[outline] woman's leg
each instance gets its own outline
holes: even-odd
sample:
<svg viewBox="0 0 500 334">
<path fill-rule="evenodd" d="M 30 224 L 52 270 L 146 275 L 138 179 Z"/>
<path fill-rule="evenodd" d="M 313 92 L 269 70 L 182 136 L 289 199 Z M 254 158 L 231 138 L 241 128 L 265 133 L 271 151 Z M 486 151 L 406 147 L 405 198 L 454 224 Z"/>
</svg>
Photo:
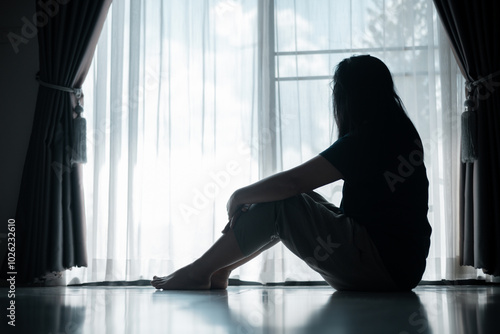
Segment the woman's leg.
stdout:
<svg viewBox="0 0 500 334">
<path fill-rule="evenodd" d="M 338 290 L 394 290 L 396 286 L 386 269 L 378 252 L 365 227 L 359 224 L 354 220 L 342 214 L 334 205 L 329 203 L 316 192 L 307 193 L 282 201 L 282 206 L 277 209 L 277 232 L 283 244 L 316 271 L 333 287 Z"/>
<path fill-rule="evenodd" d="M 151 283 L 156 289 L 179 290 L 187 290 L 210 289 L 210 281 L 212 274 L 222 268 L 229 266 L 245 258 L 245 256 L 240 250 L 233 231 L 230 230 L 219 238 L 199 259 L 188 265 L 178 270 L 172 274 L 164 277 L 160 277 L 154 276 L 153 280 Z"/>
<path fill-rule="evenodd" d="M 220 269 L 213 274 L 211 278 L 211 289 L 226 289 L 228 285 L 228 280 L 230 275 L 233 270 L 248 262 L 256 257 L 266 250 L 277 244 L 279 241 L 278 237 L 254 253 L 233 264 L 226 267 Z"/>
<path fill-rule="evenodd" d="M 151 282 L 155 288 L 179 290 L 210 289 L 212 276 L 217 273 L 214 279 L 214 288 L 224 288 L 224 280 L 227 287 L 227 279 L 223 275 L 254 258 L 266 249 L 274 245 L 278 240 L 275 230 L 275 203 L 264 203 L 258 205 L 254 205 L 245 213 L 241 215 L 233 228 L 221 236 L 199 259 L 168 276 L 162 277 L 155 276 Z"/>
</svg>

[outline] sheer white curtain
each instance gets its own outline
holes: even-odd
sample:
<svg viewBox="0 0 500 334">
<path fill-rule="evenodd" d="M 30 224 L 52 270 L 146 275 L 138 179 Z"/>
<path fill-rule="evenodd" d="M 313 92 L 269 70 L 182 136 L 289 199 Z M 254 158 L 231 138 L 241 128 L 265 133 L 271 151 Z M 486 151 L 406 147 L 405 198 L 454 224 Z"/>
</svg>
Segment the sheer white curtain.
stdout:
<svg viewBox="0 0 500 334">
<path fill-rule="evenodd" d="M 342 59 L 353 54 L 371 54 L 385 61 L 393 73 L 398 90 L 424 141 L 430 188 L 429 218 L 433 227 L 432 245 L 424 280 L 475 277 L 476 271 L 458 267 L 458 117 L 461 107 L 462 89 L 459 73 L 430 0 L 406 1 L 372 0 L 361 1 L 315 0 L 168 0 L 115 0 L 99 43 L 92 70 L 84 86 L 89 134 L 89 161 L 85 168 L 85 180 L 89 268 L 74 269 L 67 276 L 83 281 L 150 279 L 155 274 L 167 274 L 195 259 L 215 241 L 226 222 L 225 204 L 232 191 L 271 173 L 292 167 L 316 155 L 330 145 L 336 137 L 331 110 L 330 83 L 335 65 Z M 279 244 L 233 274 L 241 279 L 264 282 L 292 280 L 317 280 L 321 278 Z M 338 182 L 318 190 L 335 204 L 340 202 L 342 183 Z"/>
<path fill-rule="evenodd" d="M 83 281 L 150 279 L 155 274 L 165 274 L 193 260 L 214 242 L 227 222 L 225 204 L 232 190 L 258 179 L 258 146 L 253 142 L 257 132 L 257 28 L 258 9 L 256 1 L 233 2 L 229 1 L 135 1 L 115 0 L 100 40 L 93 64 L 93 78 L 89 77 L 84 88 L 89 132 L 89 161 L 85 167 L 85 179 L 89 268 L 73 271 Z"/>
</svg>

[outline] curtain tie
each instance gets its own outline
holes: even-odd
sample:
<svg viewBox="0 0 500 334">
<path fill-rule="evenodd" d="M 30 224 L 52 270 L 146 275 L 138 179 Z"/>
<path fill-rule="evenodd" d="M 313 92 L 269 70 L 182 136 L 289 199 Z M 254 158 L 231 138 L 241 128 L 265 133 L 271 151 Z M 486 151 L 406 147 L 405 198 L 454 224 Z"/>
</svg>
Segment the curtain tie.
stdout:
<svg viewBox="0 0 500 334">
<path fill-rule="evenodd" d="M 482 84 L 489 81 L 494 78 L 498 76 L 500 76 L 500 70 L 493 73 L 483 77 L 482 78 L 475 81 L 467 81 L 466 83 L 466 87 L 468 91 L 469 92 L 476 92 L 479 87 Z M 496 85 L 489 83 L 491 84 L 487 85 L 487 89 L 491 92 L 494 90 L 491 86 L 500 86 L 500 83 Z M 485 95 L 487 96 L 481 96 L 478 98 L 483 99 L 488 98 L 490 94 Z"/>
<path fill-rule="evenodd" d="M 86 119 L 82 116 L 83 108 L 80 102 L 83 97 L 83 93 L 81 88 L 74 88 L 57 85 L 45 82 L 41 80 L 37 74 L 36 79 L 41 86 L 74 94 L 77 100 L 77 104 L 72 112 L 75 112 L 77 116 L 73 120 L 73 143 L 71 158 L 71 164 L 80 163 L 87 163 L 86 144 Z"/>
<path fill-rule="evenodd" d="M 491 80 L 495 77 L 500 76 L 500 70 L 475 81 L 467 81 L 466 84 L 467 96 L 464 105 L 464 111 L 461 116 L 462 132 L 462 157 L 461 159 L 463 163 L 471 163 L 477 160 L 478 156 L 477 125 L 477 113 L 476 113 L 479 100 L 483 100 L 489 97 L 494 90 L 495 85 Z M 484 95 L 480 95 L 479 89 L 483 84 L 489 92 Z M 500 86 L 499 82 L 496 86 Z"/>
<path fill-rule="evenodd" d="M 36 79 L 39 83 L 42 86 L 53 89 L 71 93 L 76 94 L 74 95 L 78 98 L 77 99 L 79 103 L 79 99 L 83 96 L 82 89 L 80 88 L 72 88 L 53 84 L 42 81 L 37 75 Z"/>
</svg>

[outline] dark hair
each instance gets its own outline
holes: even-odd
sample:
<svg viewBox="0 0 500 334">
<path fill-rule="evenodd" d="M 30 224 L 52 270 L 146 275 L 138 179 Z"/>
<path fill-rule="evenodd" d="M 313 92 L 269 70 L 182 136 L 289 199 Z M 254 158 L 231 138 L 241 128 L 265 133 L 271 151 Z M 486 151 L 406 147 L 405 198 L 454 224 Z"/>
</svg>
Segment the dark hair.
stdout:
<svg viewBox="0 0 500 334">
<path fill-rule="evenodd" d="M 380 59 L 367 55 L 361 55 L 344 59 L 337 66 L 333 79 L 333 111 L 339 132 L 339 138 L 350 132 L 358 130 L 361 125 L 376 121 L 382 121 L 400 115 L 406 115 L 403 103 L 396 92 L 391 74 L 388 68 Z"/>
</svg>

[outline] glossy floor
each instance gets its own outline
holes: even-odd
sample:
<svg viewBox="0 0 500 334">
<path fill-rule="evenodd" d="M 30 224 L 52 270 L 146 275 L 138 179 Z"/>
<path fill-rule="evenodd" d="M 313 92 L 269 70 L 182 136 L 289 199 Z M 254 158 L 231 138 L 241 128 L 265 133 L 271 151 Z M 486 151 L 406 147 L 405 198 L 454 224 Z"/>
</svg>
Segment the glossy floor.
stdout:
<svg viewBox="0 0 500 334">
<path fill-rule="evenodd" d="M 156 291 L 151 287 L 68 287 L 18 288 L 14 298 L 9 298 L 7 288 L 1 289 L 2 333 L 96 333 L 308 333 L 439 333 L 500 333 L 500 286 L 420 286 L 411 293 L 368 293 L 338 292 L 326 286 L 308 287 L 260 287 L 256 286 L 230 287 L 225 291 L 190 292 L 186 291 Z M 8 302 L 15 300 L 15 327 L 8 326 Z"/>
</svg>

